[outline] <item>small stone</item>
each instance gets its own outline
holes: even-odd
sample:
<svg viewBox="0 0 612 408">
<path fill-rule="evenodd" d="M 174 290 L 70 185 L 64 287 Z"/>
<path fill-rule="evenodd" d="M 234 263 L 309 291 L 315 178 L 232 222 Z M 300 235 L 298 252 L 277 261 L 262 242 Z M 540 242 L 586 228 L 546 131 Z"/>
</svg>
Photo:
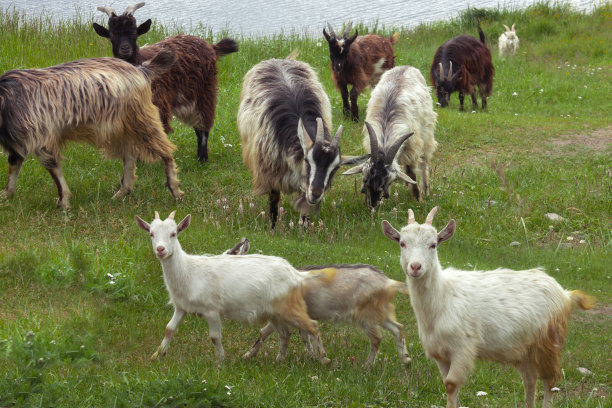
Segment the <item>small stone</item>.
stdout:
<svg viewBox="0 0 612 408">
<path fill-rule="evenodd" d="M 520 246 L 520 242 L 514 241 L 510 243 L 509 246 L 513 247 L 518 246 Z"/>
<path fill-rule="evenodd" d="M 560 222 L 565 220 L 564 218 L 559 215 L 555 213 L 546 213 L 545 216 L 548 220 L 555 222 Z"/>
<path fill-rule="evenodd" d="M 589 370 L 586 368 L 582 367 L 578 367 L 577 369 L 582 375 L 589 376 L 594 374 Z"/>
</svg>

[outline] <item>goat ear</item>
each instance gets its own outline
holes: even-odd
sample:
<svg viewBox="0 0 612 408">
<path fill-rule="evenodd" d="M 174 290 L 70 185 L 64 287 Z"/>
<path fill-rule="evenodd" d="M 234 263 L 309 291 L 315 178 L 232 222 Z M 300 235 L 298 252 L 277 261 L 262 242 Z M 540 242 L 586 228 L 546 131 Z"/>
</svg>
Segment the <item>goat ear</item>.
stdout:
<svg viewBox="0 0 612 408">
<path fill-rule="evenodd" d="M 138 26 L 137 30 L 137 34 L 138 36 L 142 35 L 146 33 L 150 30 L 152 24 L 152 20 L 150 19 L 148 19 L 148 20 Z"/>
<path fill-rule="evenodd" d="M 351 168 L 342 173 L 342 175 L 352 175 L 362 173 L 365 163 L 364 163 L 357 166 Z"/>
<path fill-rule="evenodd" d="M 354 35 L 347 39 L 346 42 L 347 44 L 351 44 L 356 39 L 358 35 L 358 30 L 356 30 Z"/>
<path fill-rule="evenodd" d="M 180 222 L 177 226 L 177 233 L 179 233 L 186 229 L 190 224 L 191 219 L 191 215 L 189 213 L 184 219 L 180 221 Z"/>
<path fill-rule="evenodd" d="M 100 36 L 105 38 L 109 38 L 110 36 L 109 30 L 106 28 L 94 22 L 93 25 L 93 27 L 96 33 Z"/>
<path fill-rule="evenodd" d="M 372 155 L 367 154 L 366 155 L 358 156 L 342 156 L 341 162 L 340 166 L 355 165 L 360 164 L 368 160 L 371 156 Z"/>
<path fill-rule="evenodd" d="M 397 172 L 397 176 L 396 180 L 398 181 L 402 181 L 411 184 L 417 184 L 415 180 L 414 180 L 406 174 L 400 170 L 400 171 Z"/>
<path fill-rule="evenodd" d="M 384 220 L 382 222 L 382 228 L 383 232 L 387 237 L 393 241 L 398 242 L 399 242 L 400 238 L 400 233 L 393 227 L 391 225 L 388 221 Z"/>
<path fill-rule="evenodd" d="M 242 255 L 247 255 L 250 249 L 250 243 L 248 239 L 244 238 L 243 238 L 241 242 L 242 246 L 240 248 L 239 254 Z"/>
<path fill-rule="evenodd" d="M 135 220 L 136 220 L 138 226 L 142 229 L 148 232 L 150 232 L 150 225 L 139 217 L 137 216 L 135 216 Z"/>
<path fill-rule="evenodd" d="M 439 232 L 438 235 L 438 244 L 442 243 L 442 242 L 446 241 L 452 237 L 455 231 L 455 228 L 456 224 L 454 219 L 451 219 L 444 229 Z"/>
<path fill-rule="evenodd" d="M 313 143 L 313 142 L 300 117 L 297 130 L 297 134 L 303 149 L 304 153 L 305 153 L 312 147 Z"/>
</svg>

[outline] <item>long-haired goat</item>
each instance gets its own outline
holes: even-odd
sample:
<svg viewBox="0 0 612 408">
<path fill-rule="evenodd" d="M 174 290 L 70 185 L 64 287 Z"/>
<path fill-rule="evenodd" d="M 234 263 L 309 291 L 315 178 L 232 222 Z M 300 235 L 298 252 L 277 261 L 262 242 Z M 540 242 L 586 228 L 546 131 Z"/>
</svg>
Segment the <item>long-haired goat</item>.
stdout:
<svg viewBox="0 0 612 408">
<path fill-rule="evenodd" d="M 166 171 L 167 185 L 175 199 L 181 199 L 183 195 L 177 175 L 177 169 L 172 156 L 175 146 L 169 142 L 159 118 L 157 108 L 153 105 L 149 78 L 168 69 L 175 60 L 172 51 L 161 51 L 157 56 L 140 67 L 135 67 L 124 61 L 113 58 L 83 59 L 42 69 L 15 70 L 7 72 L 0 77 L 0 144 L 8 154 L 9 167 L 7 184 L 3 194 L 11 196 L 15 191 L 18 174 L 25 158 L 30 154 L 36 155 L 41 163 L 50 173 L 58 189 L 58 207 L 69 209 L 71 193 L 63 176 L 61 166 L 61 149 L 67 141 L 80 141 L 87 142 L 101 149 L 107 157 L 123 159 L 123 175 L 120 188 L 112 198 L 119 199 L 132 191 L 137 160 L 149 162 L 162 159 Z"/>
<path fill-rule="evenodd" d="M 204 317 L 208 324 L 210 338 L 215 347 L 215 354 L 218 362 L 223 361 L 225 354 L 221 339 L 222 317 L 249 324 L 270 320 L 278 332 L 286 332 L 292 326 L 304 331 L 310 335 L 321 362 L 328 363 L 323 347 L 320 342 L 317 324 L 308 317 L 305 303 L 301 293 L 301 287 L 304 282 L 320 275 L 296 271 L 286 260 L 278 257 L 259 255 L 241 255 L 229 256 L 225 254 L 214 256 L 185 254 L 178 240 L 178 235 L 189 226 L 191 219 L 190 214 L 177 224 L 174 219 L 175 211 L 162 221 L 156 211 L 155 218 L 150 224 L 135 216 L 138 226 L 149 233 L 153 249 L 162 266 L 164 281 L 170 297 L 170 302 L 174 307 L 174 313 L 166 328 L 164 339 L 151 358 L 155 359 L 166 353 L 170 340 L 187 313 Z M 278 359 L 284 359 L 287 345 L 281 343 Z"/>
<path fill-rule="evenodd" d="M 344 175 L 363 173 L 363 187 L 361 191 L 366 194 L 367 202 L 373 207 L 377 206 L 382 197 L 389 197 L 389 187 L 394 180 L 411 183 L 414 197 L 419 201 L 429 192 L 429 163 L 437 147 L 434 135 L 437 115 L 434 111 L 430 92 L 423 76 L 418 69 L 408 66 L 394 67 L 383 74 L 379 83 L 372 92 L 367 108 L 363 144 L 370 157 L 367 161 L 344 172 Z M 414 179 L 418 179 L 419 185 L 415 183 Z"/>
<path fill-rule="evenodd" d="M 464 110 L 464 100 L 465 94 L 471 95 L 474 108 L 478 107 L 475 88 L 477 85 L 482 101 L 482 108 L 486 109 L 487 103 L 486 98 L 492 95 L 494 70 L 491 58 L 491 54 L 485 42 L 485 37 L 479 24 L 478 27 L 480 41 L 474 37 L 464 35 L 456 37 L 442 44 L 435 53 L 430 70 L 430 80 L 436 91 L 438 102 L 443 108 L 449 104 L 450 95 L 455 91 L 459 92 L 460 109 Z"/>
<path fill-rule="evenodd" d="M 238 129 L 242 140 L 242 154 L 244 162 L 253 175 L 253 188 L 256 195 L 268 194 L 272 227 L 276 224 L 281 191 L 286 193 L 297 192 L 301 193 L 293 204 L 305 219 L 313 209 L 317 210 L 324 194 L 337 170 L 342 163 L 339 141 L 342 130 L 341 125 L 332 140 L 330 133 L 332 127 L 330 102 L 313 69 L 306 63 L 290 59 L 271 59 L 259 63 L 249 70 L 244 77 L 237 120 Z"/>
<path fill-rule="evenodd" d="M 400 263 L 406 275 L 410 293 L 411 304 L 417 320 L 420 339 L 428 357 L 435 360 L 441 373 L 447 394 L 447 408 L 459 407 L 458 394 L 461 387 L 467 380 L 477 358 L 511 364 L 519 370 L 523 379 L 527 408 L 535 407 L 535 396 L 538 376 L 544 384 L 544 407 L 551 407 L 552 388 L 561 377 L 560 356 L 566 335 L 568 318 L 573 308 L 591 309 L 595 300 L 579 291 L 566 291 L 540 268 L 517 271 L 506 269 L 487 271 L 466 271 L 449 268 L 442 269 L 438 258 L 437 247 L 452 236 L 455 230 L 455 221 L 451 220 L 445 228 L 438 233 L 431 223 L 438 207 L 434 207 L 428 215 L 425 224 L 417 224 L 410 209 L 408 224 L 398 232 L 385 220 L 382 224 L 384 235 L 401 245 Z"/>
<path fill-rule="evenodd" d="M 338 37 L 328 22 L 329 34 L 323 28 L 323 33 L 329 45 L 332 80 L 341 94 L 343 103 L 343 112 L 346 117 L 350 117 L 357 122 L 359 118 L 359 109 L 357 103 L 357 97 L 370 85 L 375 87 L 383 71 L 393 68 L 395 59 L 393 46 L 398 40 L 397 32 L 389 38 L 374 34 L 370 34 L 358 37 L 358 31 L 356 30 L 354 36 L 348 37 L 353 23 L 349 23 L 341 37 Z M 347 85 L 352 85 L 349 104 L 349 94 Z"/>
<path fill-rule="evenodd" d="M 520 41 L 516 33 L 515 29 L 515 25 L 514 23 L 510 29 L 506 24 L 502 24 L 505 28 L 506 31 L 500 35 L 498 40 L 499 54 L 504 58 L 510 57 L 514 55 L 518 49 Z"/>
<path fill-rule="evenodd" d="M 238 45 L 234 40 L 226 38 L 213 45 L 202 39 L 191 35 L 178 35 L 169 37 L 155 44 L 140 48 L 137 43 L 138 37 L 148 32 L 151 26 L 150 18 L 137 27 L 133 13 L 146 3 L 142 2 L 128 7 L 124 13 L 118 16 L 111 7 L 97 7 L 109 16 L 107 29 L 96 23 L 93 26 L 98 35 L 109 39 L 112 44 L 113 55 L 135 65 L 139 65 L 163 48 L 172 49 L 177 56 L 177 61 L 169 71 L 152 80 L 153 103 L 158 107 L 165 131 L 170 134 L 173 130 L 169 122 L 173 114 L 183 123 L 194 128 L 197 139 L 197 157 L 204 162 L 208 160 L 208 137 L 214 121 L 217 98 L 217 61 L 219 57 L 238 51 Z"/>
</svg>

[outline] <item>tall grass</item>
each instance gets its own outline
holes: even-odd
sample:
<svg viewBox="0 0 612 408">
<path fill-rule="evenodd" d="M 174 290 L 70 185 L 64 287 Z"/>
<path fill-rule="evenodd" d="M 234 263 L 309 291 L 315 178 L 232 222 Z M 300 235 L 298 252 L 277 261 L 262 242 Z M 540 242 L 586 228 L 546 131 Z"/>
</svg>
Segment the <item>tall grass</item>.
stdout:
<svg viewBox="0 0 612 408">
<path fill-rule="evenodd" d="M 439 249 L 442 263 L 468 269 L 545 267 L 564 287 L 583 290 L 598 297 L 596 310 L 574 314 L 562 363 L 564 373 L 555 407 L 609 407 L 612 364 L 610 357 L 612 283 L 610 264 L 612 245 L 612 106 L 609 96 L 612 90 L 612 6 L 605 2 L 586 15 L 561 4 L 542 3 L 523 10 L 471 9 L 452 20 L 412 28 L 359 26 L 359 32 L 400 33 L 395 63 L 417 66 L 427 78 L 431 59 L 438 45 L 454 35 L 475 34 L 474 16 L 480 19 L 496 68 L 494 91 L 487 112 L 459 112 L 456 95 L 447 109 L 439 109 L 436 136 L 440 146 L 434 157 L 431 195 L 422 203 L 414 202 L 405 186 L 394 185 L 391 197 L 372 213 L 363 202 L 358 179 L 337 175 L 318 216 L 308 226 L 300 225 L 289 196 L 283 198 L 284 214 L 273 232 L 266 217 L 267 198 L 252 196 L 250 175 L 242 163 L 240 143 L 235 122 L 243 76 L 257 61 L 284 57 L 297 47 L 301 59 L 313 65 L 332 101 L 334 126 L 344 125 L 341 147 L 344 154 L 361 154 L 361 125 L 343 119 L 341 97 L 331 84 L 327 46 L 322 39 L 298 35 L 239 38 L 241 50 L 220 60 L 217 116 L 210 140 L 210 162 L 203 165 L 196 160 L 194 131 L 176 122 L 170 138 L 178 147 L 175 155 L 186 197 L 181 204 L 174 203 L 165 187 L 162 164 L 140 164 L 134 192 L 121 202 L 110 199 L 120 180 L 121 163 L 104 160 L 93 148 L 78 143 L 65 147 L 64 173 L 73 193 L 71 212 L 63 213 L 54 207 L 57 192 L 48 174 L 33 157 L 25 161 L 14 198 L 0 200 L 0 406 L 85 406 L 124 407 L 157 406 L 338 406 L 444 406 L 445 392 L 435 364 L 423 355 L 408 297 L 399 294 L 396 301 L 398 320 L 403 323 L 413 364 L 406 369 L 398 363 L 392 339 L 385 334 L 378 362 L 369 371 L 362 368 L 369 344 L 361 330 L 321 323 L 323 341 L 333 362 L 328 369 L 307 358 L 297 338 L 293 338 L 287 362 L 275 363 L 277 340 L 271 338 L 255 361 L 242 362 L 239 357 L 255 338 L 258 329 L 226 322 L 223 335 L 228 359 L 218 370 L 204 320 L 189 317 L 175 336 L 165 359 L 150 364 L 147 359 L 161 340 L 171 313 L 158 262 L 151 253 L 149 241 L 132 220 L 135 214 L 150 220 L 155 209 L 164 215 L 177 208 L 179 217 L 192 213 L 192 225 L 180 238 L 187 252 L 219 253 L 246 235 L 254 252 L 283 256 L 295 265 L 366 262 L 384 269 L 391 278 L 404 279 L 398 260 L 399 249 L 380 232 L 381 219 L 402 227 L 409 207 L 421 218 L 435 205 L 441 206 L 436 222 L 439 226 L 452 217 L 459 223 L 455 237 Z M 45 16 L 26 16 L 6 8 L 0 11 L 0 72 L 18 68 L 43 67 L 74 59 L 112 55 L 108 41 L 96 35 L 85 18 L 57 22 Z M 522 406 L 523 392 L 520 377 L 512 368 L 480 362 L 460 395 L 463 407 Z M 517 56 L 503 61 L 495 51 L 503 23 L 515 23 L 522 43 Z M 177 31 L 157 24 L 143 40 L 151 43 Z M 213 42 L 230 33 L 214 33 L 202 25 L 193 32 Z M 566 219 L 555 224 L 544 217 L 551 211 Z M 0 180 L 7 178 L 7 162 L 0 160 Z M 582 375 L 576 368 L 587 367 L 594 375 Z M 369 91 L 359 97 L 364 110 Z"/>
</svg>

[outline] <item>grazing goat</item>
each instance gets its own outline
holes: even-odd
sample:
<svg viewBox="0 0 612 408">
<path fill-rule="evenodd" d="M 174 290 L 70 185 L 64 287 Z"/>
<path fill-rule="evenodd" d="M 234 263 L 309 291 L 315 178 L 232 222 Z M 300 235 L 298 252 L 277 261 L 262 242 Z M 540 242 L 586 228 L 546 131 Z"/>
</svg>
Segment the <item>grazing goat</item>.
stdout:
<svg viewBox="0 0 612 408">
<path fill-rule="evenodd" d="M 507 30 L 500 35 L 498 40 L 499 54 L 504 58 L 510 57 L 514 55 L 518 49 L 519 45 L 519 39 L 516 34 L 515 27 L 514 23 L 510 29 L 506 24 L 502 24 L 505 28 Z"/>
<path fill-rule="evenodd" d="M 217 96 L 217 61 L 219 57 L 238 51 L 238 45 L 234 40 L 226 38 L 213 45 L 202 39 L 191 35 L 180 35 L 172 36 L 150 46 L 139 48 L 137 42 L 138 37 L 148 32 L 151 26 L 151 19 L 137 26 L 133 13 L 146 3 L 142 2 L 128 7 L 122 15 L 117 15 L 111 7 L 98 7 L 98 11 L 103 11 L 109 16 L 108 29 L 96 23 L 93 26 L 98 35 L 109 39 L 112 43 L 113 55 L 135 65 L 139 65 L 163 48 L 172 49 L 177 56 L 177 61 L 169 71 L 152 81 L 153 101 L 158 108 L 165 131 L 170 134 L 173 130 L 169 122 L 173 114 L 183 123 L 194 128 L 197 139 L 197 156 L 202 163 L 208 160 L 208 137 L 214 121 Z"/>
<path fill-rule="evenodd" d="M 438 259 L 437 246 L 452 236 L 455 230 L 455 221 L 451 220 L 439 234 L 431 223 L 438 207 L 434 207 L 428 215 L 425 224 L 417 224 L 410 209 L 408 225 L 398 232 L 386 220 L 381 223 L 385 235 L 401 246 L 400 263 L 407 277 L 411 303 L 417 320 L 420 339 L 428 357 L 435 360 L 441 373 L 447 394 L 447 408 L 459 407 L 458 394 L 461 387 L 467 380 L 477 358 L 511 364 L 519 370 L 523 379 L 527 408 L 534 408 L 537 380 L 538 376 L 544 384 L 544 408 L 551 407 L 552 388 L 561 377 L 560 356 L 565 339 L 570 312 L 576 306 L 582 309 L 592 309 L 594 299 L 579 291 L 566 291 L 540 268 L 517 271 L 506 269 L 487 271 L 466 271 L 449 268 L 442 269 Z"/>
<path fill-rule="evenodd" d="M 357 98 L 369 85 L 375 86 L 384 71 L 394 67 L 394 50 L 393 46 L 398 40 L 397 32 L 389 38 L 374 34 L 370 34 L 358 37 L 357 29 L 353 36 L 349 37 L 352 23 L 348 24 L 342 36 L 338 38 L 331 25 L 328 22 L 329 34 L 323 28 L 323 33 L 329 45 L 331 65 L 331 75 L 336 88 L 341 92 L 344 116 L 352 118 L 355 122 L 359 120 L 359 109 L 357 103 Z M 352 85 L 349 105 L 349 93 L 347 88 L 348 84 Z"/>
<path fill-rule="evenodd" d="M 430 70 L 430 80 L 436 91 L 438 102 L 443 108 L 449 104 L 450 95 L 455 91 L 459 91 L 460 110 L 464 110 L 464 100 L 465 94 L 471 95 L 474 109 L 478 107 L 475 88 L 477 85 L 482 101 L 482 109 L 486 109 L 487 103 L 486 98 L 492 95 L 494 70 L 490 51 L 485 43 L 485 37 L 479 24 L 478 27 L 480 41 L 474 37 L 464 35 L 456 37 L 442 44 L 436 52 Z"/>
<path fill-rule="evenodd" d="M 282 258 L 259 255 L 243 255 L 229 256 L 224 254 L 215 256 L 191 255 L 184 252 L 178 240 L 178 235 L 189 226 L 191 218 L 189 214 L 176 225 L 173 211 L 166 220 L 161 220 L 156 211 L 155 218 L 150 224 L 135 216 L 138 226 L 150 234 L 153 250 L 162 265 L 164 281 L 174 308 L 174 313 L 166 328 L 164 339 L 151 358 L 156 359 L 160 354 L 165 355 L 169 342 L 187 313 L 204 317 L 208 323 L 210 338 L 215 347 L 215 355 L 219 363 L 226 357 L 221 340 L 222 317 L 249 324 L 270 320 L 278 332 L 286 332 L 291 325 L 310 334 L 321 362 L 329 363 L 320 341 L 317 324 L 308 317 L 305 303 L 301 293 L 301 287 L 304 281 L 311 279 L 316 275 L 298 271 Z M 284 359 L 288 345 L 281 342 L 278 359 Z"/>
<path fill-rule="evenodd" d="M 67 141 L 81 141 L 89 143 L 101 149 L 107 157 L 123 159 L 123 175 L 120 188 L 112 198 L 119 199 L 131 192 L 135 178 L 136 160 L 150 162 L 161 159 L 165 167 L 167 184 L 173 197 L 179 201 L 183 196 L 177 176 L 177 169 L 172 156 L 175 146 L 168 140 L 151 97 L 150 78 L 168 69 L 175 62 L 172 51 L 162 51 L 141 67 L 135 67 L 128 63 L 114 58 L 83 59 L 46 68 L 8 71 L 0 77 L 0 144 L 8 154 L 8 181 L 3 194 L 9 196 L 14 194 L 18 175 L 24 160 L 30 154 L 36 155 L 41 163 L 50 173 L 58 189 L 58 208 L 69 209 L 71 193 L 63 176 L 61 165 L 61 149 Z"/>
<path fill-rule="evenodd" d="M 242 141 L 242 156 L 244 162 L 253 175 L 253 188 L 256 195 L 269 194 L 270 214 L 273 229 L 276 223 L 281 192 L 287 193 L 296 192 L 300 193 L 294 204 L 304 220 L 314 210 L 318 209 L 324 194 L 337 170 L 342 163 L 339 141 L 342 130 L 340 125 L 332 141 L 330 134 L 331 124 L 331 107 L 328 97 L 313 70 L 307 63 L 290 59 L 271 59 L 259 63 L 249 70 L 244 77 L 237 120 L 237 125 Z"/>
<path fill-rule="evenodd" d="M 423 76 L 418 69 L 407 66 L 400 66 L 385 72 L 380 81 L 373 91 L 367 106 L 363 144 L 370 157 L 367 161 L 344 172 L 344 175 L 363 173 L 363 187 L 361 192 L 366 194 L 366 200 L 371 207 L 376 207 L 382 197 L 388 198 L 390 184 L 396 180 L 412 184 L 412 193 L 417 201 L 422 201 L 424 195 L 429 194 L 429 164 L 437 146 L 434 136 L 437 115 L 434 111 L 430 92 Z M 417 186 L 415 178 L 420 182 Z"/>
</svg>

